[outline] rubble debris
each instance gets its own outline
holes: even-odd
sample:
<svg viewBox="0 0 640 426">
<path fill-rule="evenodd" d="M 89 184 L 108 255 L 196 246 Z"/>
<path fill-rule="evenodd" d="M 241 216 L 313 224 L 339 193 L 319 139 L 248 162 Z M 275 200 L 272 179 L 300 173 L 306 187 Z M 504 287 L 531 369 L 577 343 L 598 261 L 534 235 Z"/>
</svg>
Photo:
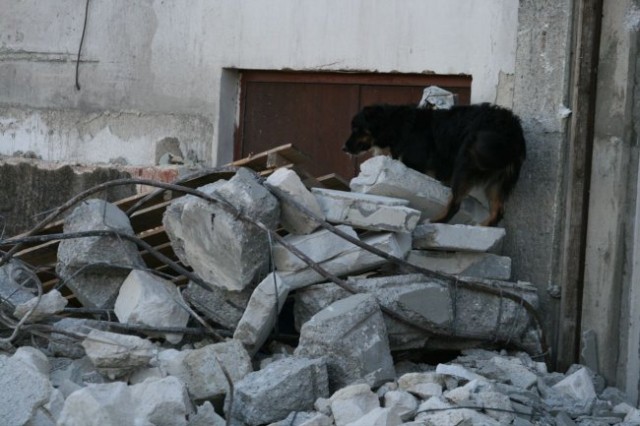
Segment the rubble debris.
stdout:
<svg viewBox="0 0 640 426">
<path fill-rule="evenodd" d="M 131 220 L 118 214 L 100 215 L 97 224 L 76 229 L 95 229 L 108 223 L 128 222 L 148 245 L 135 248 L 111 304 L 79 297 L 73 287 L 64 287 L 70 277 L 43 283 L 27 266 L 11 261 L 0 268 L 1 317 L 0 381 L 11 391 L 9 408 L 0 404 L 0 424 L 202 424 L 327 426 L 457 424 L 612 424 L 637 421 L 640 412 L 618 389 L 606 388 L 603 378 L 576 364 L 564 374 L 548 371 L 542 360 L 547 349 L 539 325 L 536 288 L 527 283 L 506 281 L 509 259 L 500 255 L 504 230 L 463 225 L 416 224 L 418 213 L 365 223 L 363 216 L 350 225 L 333 225 L 302 210 L 299 219 L 311 219 L 303 227 L 283 226 L 285 205 L 298 210 L 297 194 L 305 194 L 308 211 L 311 192 L 301 187 L 295 172 L 287 171 L 265 183 L 247 168 L 234 173 L 196 190 L 163 183 L 167 198 L 132 200 L 115 209 L 130 209 Z M 427 201 L 403 192 L 412 176 L 392 176 L 396 166 L 381 157 L 365 167 L 352 186 L 371 178 L 370 172 L 378 161 L 380 179 L 364 189 L 387 190 L 394 199 L 388 209 L 419 209 L 426 204 L 439 209 L 447 193 L 440 184 L 428 183 L 424 190 Z M 20 323 L 14 307 L 25 302 L 42 304 L 59 289 L 69 303 L 61 314 L 30 315 L 31 321 Z M 67 263 L 92 266 L 74 271 L 78 275 L 97 267 L 106 254 L 87 260 L 84 251 L 67 252 Z M 44 236 L 13 241 L 46 242 L 42 247 L 28 247 L 28 259 L 35 259 L 58 244 Z M 462 353 L 448 362 L 429 364 L 429 353 L 444 349 Z M 334 199 L 351 199 L 361 208 L 368 195 L 333 192 Z M 150 212 L 167 227 L 151 230 L 139 223 Z M 89 238 L 87 249 L 128 241 L 116 237 L 103 241 Z M 43 335 L 49 337 L 47 355 L 24 344 L 41 344 Z M 422 355 L 420 364 L 403 359 L 406 353 Z M 17 265 L 25 271 L 18 279 L 7 270 Z M 416 256 L 429 257 L 432 263 L 415 266 Z M 176 257 L 193 268 L 193 273 L 172 261 Z M 497 269 L 490 271 L 479 266 L 492 261 Z M 112 333 L 111 329 L 130 330 L 129 334 Z M 183 188 L 191 195 L 176 198 Z M 190 320 L 177 301 L 191 312 Z M 1 287 L 9 279 L 8 293 Z M 480 346 L 503 351 L 473 349 Z M 45 231 L 55 236 L 55 226 Z M 455 260 L 454 270 L 445 263 Z"/>
<path fill-rule="evenodd" d="M 312 260 L 317 263 L 321 263 L 333 258 L 339 257 L 346 251 L 355 248 L 353 244 L 327 230 L 322 230 L 308 235 L 289 235 L 284 237 L 286 241 L 304 253 Z M 275 244 L 273 248 L 273 259 L 277 271 L 284 272 L 292 272 L 301 270 L 309 267 L 306 263 L 281 244 Z M 351 226 L 341 225 L 336 228 L 358 239 L 357 234 Z"/>
<path fill-rule="evenodd" d="M 136 336 L 120 334 L 97 330 L 92 330 L 83 341 L 82 344 L 89 358 L 98 371 L 111 379 L 124 376 L 136 369 L 147 366 L 155 354 L 156 350 L 151 342 Z"/>
<path fill-rule="evenodd" d="M 323 217 L 321 208 L 313 194 L 306 188 L 299 177 L 294 171 L 284 168 L 279 168 L 267 178 L 266 184 L 272 187 L 276 187 L 291 197 L 302 203 L 318 217 Z M 313 232 L 319 227 L 319 223 L 312 219 L 307 215 L 301 212 L 284 199 L 280 199 L 281 209 L 280 223 L 286 231 L 292 234 L 308 234 Z"/>
<path fill-rule="evenodd" d="M 295 352 L 296 356 L 319 357 L 326 357 L 329 375 L 330 389 L 335 390 L 359 380 L 363 380 L 371 386 L 377 386 L 395 376 L 386 329 L 381 311 L 374 296 L 364 294 L 357 294 L 335 302 L 315 315 L 301 327 L 300 342 Z"/>
<path fill-rule="evenodd" d="M 500 251 L 502 246 L 502 242 L 506 234 L 505 228 L 480 226 L 443 224 L 435 223 L 433 224 L 427 223 L 418 225 L 414 230 L 412 234 L 412 248 L 417 249 L 470 252 L 491 252 L 496 253 Z"/>
<path fill-rule="evenodd" d="M 194 196 L 186 196 L 171 203 L 164 214 L 163 223 L 178 256 L 183 263 L 191 266 L 204 281 L 228 290 L 241 291 L 267 272 L 269 255 L 269 244 L 267 234 L 252 224 L 238 220 L 218 205 L 210 203 Z M 254 174 L 246 169 L 241 168 L 232 179 L 207 185 L 198 189 L 229 204 L 249 217 L 265 224 L 274 230 L 281 212 L 277 199 L 258 183 Z"/>
<path fill-rule="evenodd" d="M 353 422 L 375 409 L 379 408 L 379 401 L 377 395 L 373 393 L 368 385 L 364 384 L 356 384 L 347 386 L 335 392 L 329 400 L 331 412 L 334 418 L 336 426 L 342 426 Z"/>
<path fill-rule="evenodd" d="M 321 359 L 309 359 L 302 357 L 291 357 L 271 363 L 261 370 L 250 373 L 236 384 L 233 394 L 233 405 L 230 398 L 226 399 L 228 414 L 233 418 L 251 426 L 264 424 L 284 419 L 291 411 L 303 411 L 312 409 L 317 398 L 329 396 L 327 369 L 325 362 Z"/>
<path fill-rule="evenodd" d="M 252 371 L 251 360 L 248 354 L 240 342 L 236 340 L 208 345 L 191 351 L 183 358 L 183 364 L 179 369 L 185 373 L 181 377 L 186 384 L 191 397 L 197 401 L 211 400 L 224 397 L 230 389 L 229 381 L 235 383 L 241 380 Z"/>
<path fill-rule="evenodd" d="M 492 338 L 508 340 L 526 345 L 526 334 L 529 328 L 529 320 L 519 304 L 510 300 L 503 300 L 487 295 L 476 293 L 464 288 L 451 288 L 445 283 L 436 279 L 430 279 L 419 274 L 404 275 L 375 278 L 353 278 L 348 281 L 357 290 L 375 295 L 380 304 L 400 313 L 414 324 L 432 325 L 439 328 L 451 330 L 451 336 L 462 336 L 470 332 L 477 338 Z M 427 335 L 422 331 L 389 317 L 384 317 L 392 350 L 416 349 L 424 348 L 428 340 L 433 344 L 438 343 L 439 347 L 453 350 L 464 348 L 467 343 L 473 345 L 473 340 L 467 342 L 453 339 L 439 340 Z M 296 292 L 296 324 L 305 324 L 311 316 L 335 301 L 347 296 L 347 292 L 338 288 L 334 283 L 326 283 Z M 536 292 L 533 286 L 520 283 L 499 282 L 503 291 L 515 291 L 535 304 Z"/>
<path fill-rule="evenodd" d="M 16 354 L 12 356 L 0 355 L 0 389 L 2 389 L 2 404 L 0 404 L 0 423 L 8 425 L 20 425 L 28 423 L 34 412 L 48 402 L 53 389 L 49 380 L 48 373 L 43 371 L 37 366 L 29 362 L 24 362 L 24 358 Z"/>
<path fill-rule="evenodd" d="M 17 305 L 13 315 L 17 318 L 21 319 L 28 315 L 29 321 L 37 321 L 57 313 L 61 312 L 68 303 L 67 299 L 62 296 L 59 291 L 55 290 L 55 289 L 39 297 L 35 297 L 21 304 Z"/>
<path fill-rule="evenodd" d="M 509 280 L 511 277 L 511 258 L 488 253 L 441 252 L 422 250 L 411 250 L 407 258 L 407 262 L 424 268 L 430 270 L 446 274 L 498 280 Z"/>
<path fill-rule="evenodd" d="M 16 259 L 12 259 L 0 267 L 0 300 L 3 302 L 1 308 L 12 312 L 17 305 L 27 302 L 38 294 L 38 287 L 42 288 L 42 284 L 36 274 L 22 262 Z"/>
<path fill-rule="evenodd" d="M 113 236 L 95 236 L 61 241 L 58 247 L 58 260 L 56 271 L 83 306 L 93 308 L 112 308 L 122 283 L 132 269 L 143 267 L 142 259 L 135 244 Z M 92 199 L 81 202 L 64 220 L 64 233 L 70 233 L 95 230 L 115 230 L 130 235 L 135 235 L 127 216 L 114 205 L 99 199 Z"/>
<path fill-rule="evenodd" d="M 360 164 L 360 174 L 351 180 L 350 187 L 353 192 L 399 198 L 409 200 L 409 207 L 422 211 L 421 220 L 423 221 L 435 216 L 441 212 L 447 204 L 450 196 L 450 189 L 444 186 L 436 180 L 409 168 L 399 161 L 387 156 L 375 156 Z M 449 223 L 478 224 L 487 216 L 487 209 L 476 199 L 470 196 L 464 199 L 461 205 L 460 210 Z"/>
<path fill-rule="evenodd" d="M 410 203 L 406 200 L 375 195 L 353 193 L 327 189 L 313 188 L 312 190 L 322 210 L 327 221 L 334 223 L 346 224 L 363 229 L 396 232 L 412 232 L 421 216 L 419 211 L 406 207 Z"/>
<path fill-rule="evenodd" d="M 190 315 L 180 303 L 181 298 L 177 288 L 173 283 L 145 271 L 132 270 L 122 284 L 113 310 L 121 323 L 143 325 L 154 327 L 185 327 Z M 179 343 L 182 339 L 182 335 L 171 333 L 163 333 L 163 338 L 172 343 Z M 157 334 L 152 332 L 151 336 Z"/>
</svg>

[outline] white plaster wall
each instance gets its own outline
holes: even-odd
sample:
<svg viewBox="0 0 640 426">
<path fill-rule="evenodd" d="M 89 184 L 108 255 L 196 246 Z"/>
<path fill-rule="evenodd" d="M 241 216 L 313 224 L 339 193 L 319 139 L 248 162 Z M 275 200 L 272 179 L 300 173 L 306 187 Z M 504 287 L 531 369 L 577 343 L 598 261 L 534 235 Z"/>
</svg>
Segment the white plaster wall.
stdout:
<svg viewBox="0 0 640 426">
<path fill-rule="evenodd" d="M 472 102 L 497 100 L 500 76 L 514 74 L 518 0 L 406 0 L 400 1 L 378 0 L 138 0 L 91 0 L 80 74 L 81 91 L 74 90 L 74 60 L 81 33 L 85 0 L 57 0 L 53 2 L 0 0 L 0 101 L 4 126 L 0 126 L 0 154 L 10 154 L 16 150 L 33 150 L 48 160 L 67 156 L 61 152 L 75 153 L 74 161 L 87 162 L 122 157 L 135 164 L 153 163 L 153 144 L 163 136 L 176 136 L 182 141 L 183 149 L 192 151 L 199 160 L 216 165 L 230 160 L 233 128 L 237 102 L 233 76 L 226 69 L 281 69 L 333 71 L 426 72 L 473 75 Z M 84 137 L 75 136 L 75 123 L 99 114 L 104 127 Z M 43 125 L 39 117 L 24 116 L 23 111 L 52 110 L 60 112 L 59 126 Z M 120 112 L 117 132 L 107 129 L 115 112 Z M 189 120 L 198 122 L 196 129 L 188 129 Z M 155 122 L 156 132 L 145 133 Z M 174 122 L 186 123 L 173 131 Z M 41 136 L 34 136 L 34 121 Z"/>
</svg>

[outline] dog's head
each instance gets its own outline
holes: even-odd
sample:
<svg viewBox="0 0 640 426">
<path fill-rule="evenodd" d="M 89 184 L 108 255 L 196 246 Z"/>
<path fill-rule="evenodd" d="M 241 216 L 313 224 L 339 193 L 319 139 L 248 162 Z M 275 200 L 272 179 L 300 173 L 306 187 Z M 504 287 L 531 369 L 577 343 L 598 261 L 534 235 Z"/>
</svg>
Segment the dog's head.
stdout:
<svg viewBox="0 0 640 426">
<path fill-rule="evenodd" d="M 353 117 L 351 124 L 352 132 L 342 149 L 343 151 L 353 155 L 357 155 L 368 151 L 376 145 L 377 140 L 376 135 L 379 124 L 379 120 L 383 112 L 383 107 L 374 105 L 365 107 Z"/>
</svg>

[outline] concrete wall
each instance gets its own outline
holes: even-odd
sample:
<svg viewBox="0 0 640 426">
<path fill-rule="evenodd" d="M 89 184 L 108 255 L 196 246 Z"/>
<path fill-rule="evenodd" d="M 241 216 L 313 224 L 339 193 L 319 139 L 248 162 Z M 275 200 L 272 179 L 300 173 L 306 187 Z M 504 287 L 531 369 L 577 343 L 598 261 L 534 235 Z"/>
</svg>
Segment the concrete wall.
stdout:
<svg viewBox="0 0 640 426">
<path fill-rule="evenodd" d="M 527 142 L 527 159 L 523 166 L 520 180 L 507 207 L 505 225 L 508 230 L 505 249 L 513 258 L 514 275 L 519 279 L 531 281 L 539 288 L 542 316 L 546 322 L 547 339 L 552 348 L 556 348 L 560 287 L 563 283 L 558 281 L 559 244 L 562 239 L 561 219 L 566 175 L 565 147 L 567 135 L 567 119 L 563 111 L 568 102 L 570 66 L 572 8 L 573 2 L 569 0 L 538 0 L 520 2 L 514 93 L 514 111 L 521 116 Z"/>
<path fill-rule="evenodd" d="M 385 0 L 316 0 L 235 1 L 217 0 L 163 1 L 91 0 L 80 70 L 80 92 L 74 88 L 75 60 L 83 25 L 85 0 L 59 0 L 55 2 L 0 0 L 0 49 L 0 154 L 32 150 L 48 161 L 105 162 L 123 157 L 130 164 L 153 164 L 155 143 L 164 137 L 178 137 L 184 154 L 200 162 L 217 165 L 231 160 L 234 126 L 237 114 L 237 69 L 274 69 L 435 73 L 473 75 L 472 100 L 510 102 L 514 69 L 518 2 L 514 0 L 488 0 L 481 3 L 464 0 L 408 0 L 396 3 Z"/>
</svg>

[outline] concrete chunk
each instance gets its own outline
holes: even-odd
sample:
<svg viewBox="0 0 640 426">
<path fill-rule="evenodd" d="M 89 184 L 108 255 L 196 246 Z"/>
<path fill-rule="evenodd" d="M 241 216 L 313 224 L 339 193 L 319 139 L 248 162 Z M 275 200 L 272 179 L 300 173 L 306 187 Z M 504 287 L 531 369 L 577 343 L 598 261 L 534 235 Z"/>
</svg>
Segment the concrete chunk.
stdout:
<svg viewBox="0 0 640 426">
<path fill-rule="evenodd" d="M 85 351 L 81 344 L 74 338 L 61 333 L 54 333 L 55 339 L 50 339 L 48 348 L 54 355 L 72 358 L 81 358 L 86 355 Z M 106 330 L 106 325 L 102 322 L 87 319 L 71 318 L 63 318 L 53 324 L 54 330 L 59 330 L 65 332 L 73 333 L 81 335 L 87 335 L 92 329 Z"/>
<path fill-rule="evenodd" d="M 403 423 L 397 413 L 387 408 L 377 407 L 358 419 L 345 425 L 348 426 L 398 426 Z"/>
<path fill-rule="evenodd" d="M 102 425 L 109 426 L 134 424 L 131 418 L 137 408 L 129 388 L 124 382 L 114 382 L 114 383 L 90 385 L 74 392 L 66 399 L 57 424 L 62 425 Z"/>
<path fill-rule="evenodd" d="M 235 384 L 252 371 L 251 360 L 248 354 L 239 341 L 235 340 L 208 345 L 202 348 L 190 351 L 183 359 L 182 374 L 178 375 L 186 384 L 190 395 L 197 401 L 201 401 L 224 397 L 229 392 L 229 384 L 223 368 Z"/>
<path fill-rule="evenodd" d="M 579 401 L 589 402 L 597 397 L 594 386 L 587 368 L 582 368 L 570 375 L 553 386 L 552 389 L 559 392 L 564 395 Z"/>
<path fill-rule="evenodd" d="M 419 274 L 409 274 L 368 279 L 352 278 L 349 283 L 360 291 L 374 294 L 381 305 L 396 311 L 416 324 L 433 325 L 450 328 L 455 325 L 457 332 L 474 332 L 489 338 L 520 339 L 528 329 L 529 324 L 528 315 L 517 302 L 491 295 L 468 290 L 460 286 L 455 290 L 456 300 L 456 317 L 454 322 L 452 292 L 446 282 L 427 278 Z M 445 339 L 435 339 L 416 329 L 393 319 L 385 317 L 391 348 L 395 350 L 421 348 L 429 341 L 430 346 L 452 349 L 463 349 L 465 341 L 452 341 Z M 297 292 L 295 311 L 297 324 L 301 324 L 308 320 L 309 316 L 338 299 L 346 296 L 346 292 L 336 289 L 334 284 L 324 284 Z M 533 304 L 537 304 L 537 294 L 534 287 L 519 283 L 499 282 L 502 289 L 522 295 Z"/>
<path fill-rule="evenodd" d="M 366 294 L 358 294 L 338 301 L 313 316 L 301 329 L 299 345 L 295 351 L 297 356 L 322 357 L 326 355 L 331 389 L 337 389 L 361 379 L 373 387 L 395 378 L 395 372 L 390 352 L 386 328 L 378 303 L 373 296 Z"/>
<path fill-rule="evenodd" d="M 506 234 L 504 228 L 466 225 L 434 224 L 427 223 L 418 225 L 412 233 L 413 243 L 412 247 L 416 249 L 423 249 L 453 251 L 490 252 L 499 252 L 502 246 L 502 242 Z"/>
<path fill-rule="evenodd" d="M 0 300 L 2 301 L 1 308 L 8 308 L 7 313 L 12 313 L 14 307 L 22 303 L 25 303 L 37 295 L 38 284 L 42 285 L 37 275 L 24 263 L 16 259 L 12 259 L 0 267 Z"/>
<path fill-rule="evenodd" d="M 441 252 L 425 250 L 411 250 L 406 260 L 412 264 L 429 270 L 448 274 L 481 278 L 501 280 L 509 280 L 511 277 L 511 258 L 488 253 Z"/>
<path fill-rule="evenodd" d="M 217 414 L 213 406 L 210 401 L 205 401 L 205 403 L 197 408 L 197 412 L 189 416 L 188 426 L 226 426 L 226 420 Z"/>
<path fill-rule="evenodd" d="M 122 283 L 132 269 L 143 267 L 143 262 L 135 243 L 113 236 L 104 236 L 62 240 L 58 247 L 58 260 L 56 271 L 77 298 L 85 307 L 96 308 L 112 308 Z M 114 205 L 99 199 L 92 199 L 81 202 L 64 221 L 64 233 L 70 233 L 95 230 L 115 230 L 130 235 L 135 235 L 128 218 L 124 212 Z"/>
<path fill-rule="evenodd" d="M 82 344 L 90 360 L 100 373 L 112 379 L 123 376 L 139 368 L 147 366 L 156 352 L 154 345 L 150 341 L 131 335 L 126 335 L 96 330 L 92 330 L 83 341 Z"/>
<path fill-rule="evenodd" d="M 182 294 L 186 302 L 194 307 L 205 316 L 224 327 L 230 330 L 234 330 L 243 314 L 254 289 L 251 285 L 240 291 L 234 291 L 213 285 L 211 292 L 190 281 L 187 287 Z"/>
<path fill-rule="evenodd" d="M 327 221 L 334 223 L 341 223 L 364 229 L 379 231 L 404 232 L 411 232 L 416 226 L 420 217 L 420 212 L 407 206 L 408 202 L 401 199 L 318 188 L 313 188 L 312 191 L 321 207 Z"/>
<path fill-rule="evenodd" d="M 251 426 L 265 424 L 283 419 L 292 411 L 304 411 L 313 409 L 315 399 L 329 396 L 326 363 L 320 359 L 309 359 L 301 357 L 289 357 L 272 363 L 263 369 L 246 375 L 235 387 L 230 416 L 235 419 Z"/>
<path fill-rule="evenodd" d="M 262 346 L 268 337 L 277 319 L 278 314 L 283 305 L 289 291 L 323 281 L 324 277 L 309 267 L 296 272 L 286 273 L 275 272 L 268 275 L 255 289 L 234 333 L 234 338 L 242 341 L 249 352 L 253 354 Z M 350 249 L 319 265 L 332 274 L 339 276 L 366 271 L 380 266 L 386 263 L 384 259 L 356 246 L 352 245 Z M 410 244 L 407 234 L 387 234 L 369 236 L 363 241 L 381 250 L 403 258 Z"/>
<path fill-rule="evenodd" d="M 38 407 L 43 406 L 48 402 L 53 389 L 47 375 L 38 368 L 29 362 L 24 362 L 21 356 L 8 357 L 0 354 L 0 386 L 2 397 L 2 403 L 0 403 L 0 424 L 7 425 L 20 425 L 27 424 Z"/>
<path fill-rule="evenodd" d="M 129 388 L 136 407 L 135 412 L 130 413 L 135 419 L 134 424 L 151 424 L 155 426 L 160 426 L 187 425 L 186 416 L 191 413 L 191 406 L 184 383 L 177 378 L 173 377 L 168 377 L 160 379 L 149 379 L 139 384 L 134 385 Z"/>
<path fill-rule="evenodd" d="M 58 290 L 54 289 L 45 294 L 44 293 L 40 299 L 35 297 L 17 306 L 14 312 L 14 316 L 21 319 L 32 309 L 34 309 L 29 317 L 29 321 L 35 322 L 48 317 L 49 316 L 61 312 L 68 303 L 67 299 L 62 296 Z"/>
<path fill-rule="evenodd" d="M 308 235 L 286 235 L 285 240 L 308 256 L 316 263 L 321 263 L 338 256 L 355 246 L 341 237 L 327 230 L 322 230 Z M 275 244 L 273 250 L 274 262 L 277 270 L 281 272 L 297 271 L 308 267 L 307 264 L 280 244 Z M 343 225 L 336 228 L 357 239 L 357 235 L 352 227 Z"/>
<path fill-rule="evenodd" d="M 304 185 L 299 177 L 294 171 L 284 168 L 278 169 L 267 178 L 266 184 L 278 188 L 292 198 L 303 205 L 318 217 L 323 218 L 323 213 L 316 199 L 313 195 Z M 280 223 L 290 234 L 309 234 L 318 228 L 319 224 L 304 213 L 300 212 L 296 207 L 292 205 L 285 199 L 280 199 L 281 207 Z"/>
<path fill-rule="evenodd" d="M 382 155 L 372 157 L 360 165 L 360 174 L 351 180 L 350 187 L 352 191 L 360 193 L 401 198 L 409 200 L 409 207 L 422 211 L 421 220 L 426 220 L 439 214 L 447 204 L 451 191 L 435 179 L 407 167 L 400 161 Z M 466 197 L 463 201 L 459 212 L 452 218 L 451 223 L 478 224 L 487 217 L 487 210 L 478 200 L 472 197 Z"/>
<path fill-rule="evenodd" d="M 331 411 L 333 414 L 336 426 L 343 426 L 359 419 L 363 416 L 379 407 L 379 401 L 377 395 L 373 393 L 368 385 L 364 384 L 354 384 L 343 388 L 337 391 L 331 396 L 330 401 Z"/>
<path fill-rule="evenodd" d="M 240 220 L 225 211 L 216 203 L 210 203 L 194 196 L 186 196 L 174 201 L 167 209 L 163 217 L 163 223 L 178 257 L 183 263 L 190 265 L 198 276 L 207 282 L 228 290 L 240 291 L 253 284 L 268 271 L 269 244 L 267 234 L 254 225 Z M 198 188 L 201 191 L 230 204 L 252 219 L 260 221 L 270 228 L 276 227 L 280 213 L 278 200 L 259 184 L 252 172 L 242 167 L 230 181 L 220 181 Z"/>
<path fill-rule="evenodd" d="M 407 421 L 411 419 L 415 416 L 418 406 L 418 399 L 408 392 L 403 390 L 395 390 L 384 393 L 384 407 L 389 408 L 399 416 L 403 421 Z"/>
<path fill-rule="evenodd" d="M 158 327 L 185 327 L 189 318 L 189 314 L 179 303 L 181 298 L 177 287 L 171 282 L 145 271 L 133 270 L 124 281 L 121 287 L 115 303 L 115 313 L 121 323 Z M 162 336 L 168 341 L 175 344 L 181 341 L 183 335 L 166 333 Z"/>
</svg>

